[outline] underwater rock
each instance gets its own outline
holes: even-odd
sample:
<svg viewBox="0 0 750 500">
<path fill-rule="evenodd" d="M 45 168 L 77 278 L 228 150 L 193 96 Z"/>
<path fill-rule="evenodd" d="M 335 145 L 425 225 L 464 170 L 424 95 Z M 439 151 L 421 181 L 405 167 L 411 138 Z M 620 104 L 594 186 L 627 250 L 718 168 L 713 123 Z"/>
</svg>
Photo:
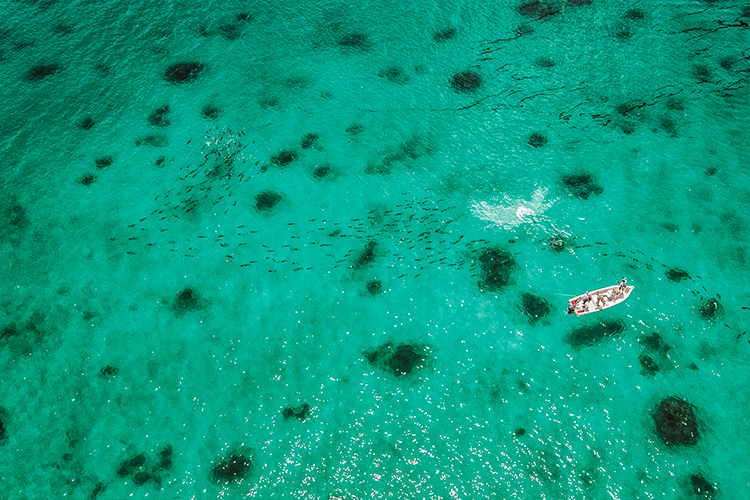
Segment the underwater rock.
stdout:
<svg viewBox="0 0 750 500">
<path fill-rule="evenodd" d="M 94 120 L 90 117 L 85 117 L 79 121 L 77 125 L 80 129 L 85 130 L 90 130 L 95 124 Z"/>
<path fill-rule="evenodd" d="M 271 157 L 271 162 L 275 165 L 282 167 L 286 167 L 291 163 L 297 158 L 297 153 L 293 151 L 287 150 L 283 150 Z"/>
<path fill-rule="evenodd" d="M 328 176 L 331 172 L 331 168 L 328 166 L 323 165 L 325 166 L 318 166 L 314 169 L 313 174 L 313 176 L 317 179 L 322 179 Z"/>
<path fill-rule="evenodd" d="M 537 0 L 535 1 L 528 2 L 521 4 L 518 8 L 518 12 L 522 15 L 528 17 L 535 17 L 542 18 L 554 14 L 558 11 L 553 7 L 545 2 Z"/>
<path fill-rule="evenodd" d="M 102 482 L 98 482 L 95 486 L 90 496 L 90 500 L 95 500 L 98 496 L 99 494 L 103 493 L 106 489 L 106 484 Z"/>
<path fill-rule="evenodd" d="M 642 10 L 638 9 L 630 9 L 625 12 L 625 13 L 623 17 L 627 20 L 632 21 L 640 20 L 644 18 L 645 16 L 644 12 Z"/>
<path fill-rule="evenodd" d="M 555 61 L 548 57 L 544 57 L 536 60 L 535 63 L 538 66 L 542 68 L 550 68 L 555 66 L 556 65 Z"/>
<path fill-rule="evenodd" d="M 380 71 L 377 75 L 393 83 L 404 84 L 408 83 L 409 77 L 401 67 L 397 66 L 390 66 Z"/>
<path fill-rule="evenodd" d="M 702 317 L 706 319 L 711 319 L 715 317 L 720 314 L 723 310 L 723 308 L 719 302 L 714 298 L 712 298 L 707 300 L 705 304 L 701 307 L 699 311 Z"/>
<path fill-rule="evenodd" d="M 566 249 L 568 240 L 571 239 L 567 235 L 560 233 L 550 235 L 547 239 L 547 244 L 550 248 L 556 252 L 561 252 Z"/>
<path fill-rule="evenodd" d="M 232 453 L 228 458 L 221 459 L 219 463 L 212 467 L 211 472 L 211 478 L 214 482 L 221 483 L 241 482 L 252 471 L 253 467 L 251 461 L 241 454 Z"/>
<path fill-rule="evenodd" d="M 651 334 L 644 337 L 639 337 L 638 340 L 645 348 L 651 351 L 658 353 L 663 354 L 670 350 L 670 346 L 662 340 L 661 336 L 655 332 Z"/>
<path fill-rule="evenodd" d="M 140 470 L 146 462 L 146 453 L 141 453 L 133 457 L 125 460 L 124 460 L 119 467 L 116 474 L 120 477 L 126 477 Z"/>
<path fill-rule="evenodd" d="M 106 156 L 104 157 L 98 158 L 95 160 L 95 164 L 97 168 L 101 169 L 109 166 L 113 164 L 113 160 L 112 156 Z"/>
<path fill-rule="evenodd" d="M 697 423 L 693 407 L 692 405 L 682 400 L 675 397 L 669 397 L 662 401 L 653 416 L 656 427 L 657 434 L 664 443 L 668 445 L 695 445 L 699 437 Z"/>
<path fill-rule="evenodd" d="M 314 148 L 317 146 L 317 142 L 319 138 L 318 134 L 312 133 L 308 133 L 303 136 L 301 143 L 301 148 L 306 149 Z"/>
<path fill-rule="evenodd" d="M 97 177 L 92 174 L 86 174 L 78 179 L 79 183 L 85 186 L 89 186 L 95 182 Z"/>
<path fill-rule="evenodd" d="M 625 331 L 626 325 L 622 320 L 605 320 L 594 322 L 577 328 L 568 333 L 564 338 L 565 342 L 575 349 L 579 349 L 586 347 L 594 346 L 619 336 Z"/>
<path fill-rule="evenodd" d="M 519 428 L 514 432 L 514 436 L 517 437 L 523 436 L 526 432 L 527 431 L 523 428 Z"/>
<path fill-rule="evenodd" d="M 603 193 L 603 188 L 597 183 L 592 175 L 584 173 L 582 174 L 573 174 L 562 176 L 562 182 L 572 196 L 586 200 L 591 196 Z"/>
<path fill-rule="evenodd" d="M 456 29 L 452 27 L 450 27 L 439 30 L 433 34 L 433 41 L 440 43 L 445 42 L 454 38 L 457 33 Z"/>
<path fill-rule="evenodd" d="M 382 281 L 375 279 L 373 279 L 366 284 L 367 291 L 371 296 L 375 296 L 381 294 L 383 290 Z"/>
<path fill-rule="evenodd" d="M 204 64 L 197 62 L 181 62 L 170 65 L 166 70 L 164 76 L 165 80 L 174 84 L 181 84 L 190 83 L 196 80 L 201 75 L 204 70 Z"/>
<path fill-rule="evenodd" d="M 113 378 L 119 373 L 119 369 L 116 367 L 108 365 L 104 366 L 106 367 L 101 368 L 99 375 L 101 378 L 109 379 Z"/>
<path fill-rule="evenodd" d="M 360 269 L 364 267 L 373 263 L 377 255 L 376 253 L 377 243 L 375 240 L 369 240 L 366 245 L 364 249 L 358 254 L 355 260 L 353 268 Z"/>
<path fill-rule="evenodd" d="M 165 127 L 171 125 L 171 120 L 169 119 L 170 107 L 168 104 L 159 107 L 151 113 L 148 117 L 148 123 L 150 126 L 161 127 Z"/>
<path fill-rule="evenodd" d="M 414 371 L 423 367 L 427 358 L 425 346 L 417 344 L 401 344 L 395 345 L 389 342 L 382 345 L 376 348 L 368 349 L 363 352 L 364 358 L 374 366 L 393 375 L 395 377 L 399 377 L 408 375 Z"/>
<path fill-rule="evenodd" d="M 0 445 L 1 445 L 8 440 L 8 434 L 6 426 L 7 418 L 8 420 L 9 412 L 4 408 L 0 406 Z"/>
<path fill-rule="evenodd" d="M 349 135 L 355 136 L 360 134 L 364 131 L 364 127 L 362 125 L 358 124 L 353 124 L 346 128 L 345 132 Z"/>
<path fill-rule="evenodd" d="M 513 272 L 516 266 L 516 262 L 511 254 L 505 250 L 496 248 L 490 248 L 484 250 L 478 258 L 480 270 L 480 289 L 490 291 L 500 291 L 507 286 L 514 283 Z"/>
<path fill-rule="evenodd" d="M 654 361 L 652 357 L 645 353 L 641 353 L 638 359 L 641 365 L 642 369 L 641 374 L 649 376 L 653 376 L 659 372 L 658 364 Z"/>
<path fill-rule="evenodd" d="M 708 66 L 704 65 L 696 65 L 693 69 L 693 76 L 701 83 L 710 82 L 712 79 L 712 72 Z"/>
<path fill-rule="evenodd" d="M 543 298 L 530 293 L 526 292 L 521 295 L 521 309 L 525 315 L 529 317 L 532 322 L 536 322 L 547 316 L 551 312 L 551 308 L 549 302 Z"/>
<path fill-rule="evenodd" d="M 473 71 L 465 71 L 454 75 L 451 79 L 450 84 L 453 89 L 458 92 L 466 92 L 468 93 L 476 91 L 480 87 L 482 82 L 479 74 Z"/>
<path fill-rule="evenodd" d="M 240 24 L 233 23 L 229 23 L 220 26 L 218 30 L 219 34 L 224 38 L 229 41 L 233 41 L 239 38 L 242 34 L 242 29 Z"/>
<path fill-rule="evenodd" d="M 27 216 L 24 208 L 18 201 L 17 196 L 11 195 L 5 198 L 2 208 L 0 208 L 0 219 L 3 224 L 7 224 L 16 230 L 21 230 L 29 226 L 30 222 Z"/>
<path fill-rule="evenodd" d="M 29 69 L 25 76 L 25 79 L 30 82 L 38 82 L 48 78 L 54 75 L 62 70 L 62 66 L 58 64 L 53 63 L 51 64 L 44 64 L 36 65 Z"/>
<path fill-rule="evenodd" d="M 202 107 L 201 111 L 201 115 L 204 119 L 211 120 L 215 120 L 221 115 L 221 111 L 216 105 L 212 104 L 207 104 Z"/>
<path fill-rule="evenodd" d="M 295 418 L 301 421 L 303 421 L 310 417 L 311 410 L 310 404 L 304 403 L 297 407 L 288 406 L 283 409 L 282 412 L 284 419 L 290 419 Z"/>
<path fill-rule="evenodd" d="M 670 268 L 665 274 L 669 281 L 674 282 L 680 282 L 690 278 L 689 274 L 685 271 L 681 269 L 677 268 Z"/>
<path fill-rule="evenodd" d="M 543 134 L 535 132 L 531 134 L 528 140 L 528 144 L 535 148 L 539 148 L 547 144 L 548 140 Z"/>
<path fill-rule="evenodd" d="M 691 474 L 690 479 L 692 488 L 695 495 L 702 497 L 706 499 L 714 499 L 715 489 L 700 473 L 697 474 Z"/>
<path fill-rule="evenodd" d="M 177 295 L 174 307 L 175 310 L 190 311 L 196 311 L 202 308 L 200 298 L 197 292 L 192 287 L 187 287 L 181 291 Z"/>
<path fill-rule="evenodd" d="M 173 450 L 171 445 L 168 445 L 163 449 L 159 452 L 160 457 L 157 464 L 154 468 L 154 471 L 167 471 L 171 469 L 172 465 L 172 458 Z"/>
<path fill-rule="evenodd" d="M 343 48 L 351 49 L 355 49 L 363 51 L 369 50 L 372 44 L 366 34 L 354 32 L 343 35 L 338 41 L 339 46 Z"/>
<path fill-rule="evenodd" d="M 150 134 L 140 138 L 135 141 L 136 146 L 147 145 L 157 147 L 165 147 L 169 145 L 169 140 L 166 134 Z"/>
<path fill-rule="evenodd" d="M 151 474 L 145 471 L 143 471 L 136 473 L 133 477 L 133 481 L 135 485 L 140 486 L 141 486 L 148 482 L 151 478 Z"/>
<path fill-rule="evenodd" d="M 282 195 L 273 191 L 267 190 L 259 193 L 255 196 L 255 208 L 260 212 L 266 212 L 272 210 L 282 199 Z"/>
</svg>

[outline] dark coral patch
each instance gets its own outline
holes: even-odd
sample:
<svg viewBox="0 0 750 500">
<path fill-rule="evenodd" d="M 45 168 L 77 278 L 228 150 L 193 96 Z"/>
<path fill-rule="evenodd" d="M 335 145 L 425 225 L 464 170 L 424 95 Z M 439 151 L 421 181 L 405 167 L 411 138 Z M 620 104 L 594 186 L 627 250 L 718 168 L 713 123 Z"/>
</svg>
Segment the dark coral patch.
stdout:
<svg viewBox="0 0 750 500">
<path fill-rule="evenodd" d="M 537 0 L 535 1 L 527 2 L 522 4 L 518 7 L 518 11 L 522 16 L 540 18 L 549 16 L 559 12 L 554 7 L 545 2 Z"/>
<path fill-rule="evenodd" d="M 282 195 L 273 191 L 268 190 L 258 193 L 255 197 L 255 208 L 260 212 L 266 212 L 271 210 L 279 204 L 282 199 Z"/>
<path fill-rule="evenodd" d="M 313 176 L 317 179 L 322 179 L 326 177 L 331 174 L 331 168 L 328 166 L 322 165 L 324 166 L 318 166 L 314 169 L 313 174 Z"/>
<path fill-rule="evenodd" d="M 372 279 L 366 284 L 366 288 L 369 294 L 372 296 L 380 295 L 383 291 L 383 286 L 381 281 L 376 279 Z"/>
<path fill-rule="evenodd" d="M 133 477 L 133 481 L 135 485 L 140 486 L 141 486 L 147 483 L 152 477 L 150 473 L 145 471 L 143 471 L 136 473 Z"/>
<path fill-rule="evenodd" d="M 475 92 L 481 86 L 482 80 L 480 75 L 474 71 L 464 71 L 453 76 L 450 81 L 450 84 L 453 89 L 458 92 Z"/>
<path fill-rule="evenodd" d="M 349 49 L 354 49 L 364 51 L 371 49 L 371 43 L 367 35 L 361 33 L 355 32 L 351 32 L 353 33 L 348 33 L 339 38 L 338 42 L 339 46 Z"/>
<path fill-rule="evenodd" d="M 137 472 L 143 467 L 146 462 L 146 453 L 141 453 L 123 461 L 120 465 L 117 471 L 117 475 L 120 477 L 126 477 Z"/>
<path fill-rule="evenodd" d="M 112 164 L 114 160 L 112 156 L 106 156 L 95 159 L 95 164 L 97 168 L 104 168 L 109 166 L 112 165 Z"/>
<path fill-rule="evenodd" d="M 642 344 L 644 348 L 657 353 L 663 354 L 670 350 L 670 346 L 666 343 L 658 333 L 654 332 L 655 333 L 638 338 L 638 342 Z"/>
<path fill-rule="evenodd" d="M 571 196 L 582 199 L 587 199 L 591 196 L 603 193 L 603 188 L 598 184 L 593 176 L 586 173 L 580 174 L 572 174 L 563 176 L 562 181 L 564 186 L 569 192 Z"/>
<path fill-rule="evenodd" d="M 0 444 L 8 440 L 8 433 L 6 423 L 9 417 L 9 412 L 4 408 L 0 406 Z"/>
<path fill-rule="evenodd" d="M 535 132 L 530 135 L 528 141 L 529 145 L 535 148 L 539 148 L 547 144 L 548 140 L 546 136 L 540 133 Z"/>
<path fill-rule="evenodd" d="M 360 269 L 369 265 L 373 263 L 377 255 L 376 251 L 377 247 L 377 242 L 374 240 L 369 240 L 366 245 L 364 249 L 356 256 L 353 267 L 357 269 Z"/>
<path fill-rule="evenodd" d="M 405 376 L 423 367 L 427 357 L 426 350 L 424 346 L 417 344 L 401 344 L 395 345 L 389 342 L 378 347 L 363 351 L 364 358 L 374 366 L 393 375 L 395 377 Z"/>
<path fill-rule="evenodd" d="M 454 27 L 449 27 L 436 31 L 433 35 L 433 40 L 438 43 L 445 42 L 456 37 L 457 31 Z"/>
<path fill-rule="evenodd" d="M 221 483 L 241 482 L 248 474 L 252 472 L 253 466 L 252 462 L 243 455 L 232 453 L 229 457 L 221 459 L 217 464 L 212 467 L 211 472 L 211 478 L 214 482 Z"/>
<path fill-rule="evenodd" d="M 119 372 L 119 369 L 116 367 L 108 365 L 104 366 L 106 367 L 101 368 L 99 375 L 102 378 L 107 379 L 111 379 L 115 377 Z"/>
<path fill-rule="evenodd" d="M 211 120 L 215 120 L 221 115 L 221 111 L 216 105 L 212 104 L 205 104 L 201 109 L 201 115 L 204 119 Z"/>
<path fill-rule="evenodd" d="M 657 434 L 664 443 L 668 445 L 695 445 L 699 437 L 697 422 L 693 406 L 685 401 L 674 397 L 669 397 L 662 401 L 653 416 L 656 427 Z"/>
<path fill-rule="evenodd" d="M 311 409 L 310 404 L 304 403 L 296 407 L 290 406 L 285 407 L 282 411 L 283 419 L 295 419 L 303 421 L 310 417 Z"/>
<path fill-rule="evenodd" d="M 5 199 L 2 207 L 0 207 L 0 220 L 4 226 L 6 224 L 14 231 L 22 230 L 29 226 L 30 222 L 26 214 L 26 211 L 15 196 L 11 195 Z"/>
<path fill-rule="evenodd" d="M 477 260 L 480 268 L 480 280 L 479 285 L 482 290 L 493 291 L 500 291 L 509 285 L 514 283 L 513 274 L 517 265 L 512 255 L 505 250 L 496 248 L 490 248 L 482 251 Z"/>
<path fill-rule="evenodd" d="M 555 66 L 556 65 L 555 61 L 548 57 L 544 57 L 537 59 L 535 62 L 536 65 L 543 68 L 550 68 Z"/>
<path fill-rule="evenodd" d="M 526 292 L 521 295 L 521 309 L 524 314 L 531 319 L 532 322 L 537 322 L 550 314 L 551 310 L 549 302 L 543 298 L 531 293 Z"/>
<path fill-rule="evenodd" d="M 154 471 L 167 471 L 171 469 L 172 465 L 172 458 L 173 450 L 171 445 L 166 445 L 164 449 L 160 450 L 159 455 L 159 460 L 154 468 Z"/>
<path fill-rule="evenodd" d="M 699 311 L 702 317 L 706 319 L 711 319 L 719 316 L 723 309 L 722 305 L 714 298 L 712 298 L 707 300 L 705 304 L 701 307 Z"/>
<path fill-rule="evenodd" d="M 139 138 L 135 142 L 136 146 L 146 145 L 156 147 L 165 147 L 169 145 L 169 140 L 166 134 L 150 134 Z"/>
<path fill-rule="evenodd" d="M 181 84 L 190 83 L 196 80 L 203 72 L 205 68 L 203 64 L 198 62 L 181 62 L 170 65 L 166 70 L 164 76 L 165 80 L 174 84 Z"/>
<path fill-rule="evenodd" d="M 151 113 L 148 117 L 148 121 L 149 125 L 159 127 L 165 127 L 171 125 L 171 121 L 169 117 L 170 109 L 170 105 L 163 105 L 158 108 Z"/>
<path fill-rule="evenodd" d="M 42 64 L 34 66 L 28 70 L 25 77 L 27 81 L 32 82 L 38 82 L 43 80 L 54 75 L 62 70 L 62 66 L 58 64 Z"/>
<path fill-rule="evenodd" d="M 561 252 L 566 249 L 571 238 L 563 233 L 556 233 L 551 235 L 547 239 L 547 244 L 550 248 L 556 252 Z"/>
<path fill-rule="evenodd" d="M 393 83 L 397 83 L 402 84 L 408 83 L 409 77 L 401 67 L 397 66 L 390 66 L 383 69 L 377 74 L 381 77 Z"/>
<path fill-rule="evenodd" d="M 90 130 L 95 124 L 94 120 L 90 117 L 84 117 L 84 118 L 80 120 L 77 124 L 78 127 L 83 130 Z"/>
<path fill-rule="evenodd" d="M 175 310 L 180 311 L 196 311 L 202 309 L 202 301 L 198 293 L 191 287 L 187 287 L 177 294 L 174 306 Z"/>
<path fill-rule="evenodd" d="M 96 176 L 92 174 L 86 174 L 78 179 L 79 183 L 85 186 L 89 186 L 95 182 L 96 180 Z"/>
<path fill-rule="evenodd" d="M 696 496 L 702 497 L 706 499 L 713 499 L 715 494 L 715 488 L 700 474 L 692 474 L 690 477 L 691 486 L 693 491 Z"/>
<path fill-rule="evenodd" d="M 648 376 L 653 376 L 659 372 L 659 368 L 657 364 L 652 357 L 645 353 L 641 353 L 638 359 L 641 365 L 642 370 L 641 371 L 642 374 Z"/>
<path fill-rule="evenodd" d="M 624 17 L 626 20 L 633 21 L 640 20 L 644 18 L 645 14 L 642 10 L 638 9 L 630 9 L 625 12 Z"/>
<path fill-rule="evenodd" d="M 604 321 L 593 322 L 579 327 L 571 331 L 564 337 L 564 341 L 575 349 L 579 349 L 601 344 L 608 340 L 615 338 L 623 334 L 626 327 L 625 323 L 621 320 L 602 320 Z"/>
<path fill-rule="evenodd" d="M 364 130 L 363 126 L 359 124 L 353 124 L 348 127 L 345 130 L 348 135 L 352 135 L 353 136 L 361 134 Z"/>
<path fill-rule="evenodd" d="M 287 150 L 282 150 L 276 154 L 271 158 L 271 162 L 276 166 L 285 167 L 292 163 L 297 157 L 297 153 L 295 151 Z"/>
<path fill-rule="evenodd" d="M 665 275 L 669 280 L 669 281 L 678 283 L 685 280 L 690 278 L 689 274 L 685 271 L 681 269 L 677 268 L 671 268 L 666 271 Z"/>
<path fill-rule="evenodd" d="M 314 133 L 309 133 L 302 137 L 301 145 L 303 149 L 315 148 L 319 139 L 318 135 Z"/>
</svg>

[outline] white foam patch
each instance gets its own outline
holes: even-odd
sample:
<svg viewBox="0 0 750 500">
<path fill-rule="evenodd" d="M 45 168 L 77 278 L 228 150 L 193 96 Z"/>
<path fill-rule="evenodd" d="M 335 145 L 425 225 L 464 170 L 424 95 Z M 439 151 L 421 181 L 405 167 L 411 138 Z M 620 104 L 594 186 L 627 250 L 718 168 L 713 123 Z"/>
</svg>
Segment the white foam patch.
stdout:
<svg viewBox="0 0 750 500">
<path fill-rule="evenodd" d="M 537 188 L 529 199 L 515 198 L 505 195 L 502 200 L 488 201 L 474 201 L 470 208 L 473 215 L 479 219 L 491 223 L 488 225 L 508 230 L 512 229 L 523 224 L 541 224 L 545 219 L 542 215 L 555 203 L 556 199 L 547 199 L 549 188 Z"/>
</svg>

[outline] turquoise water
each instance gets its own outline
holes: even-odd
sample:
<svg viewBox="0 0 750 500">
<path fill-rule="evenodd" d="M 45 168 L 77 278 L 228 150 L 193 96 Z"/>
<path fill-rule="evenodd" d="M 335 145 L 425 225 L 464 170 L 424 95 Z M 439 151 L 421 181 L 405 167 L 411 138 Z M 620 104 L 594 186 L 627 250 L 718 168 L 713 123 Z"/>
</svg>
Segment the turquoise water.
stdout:
<svg viewBox="0 0 750 500">
<path fill-rule="evenodd" d="M 750 498 L 749 370 L 750 116 L 748 8 L 729 2 L 679 1 L 664 3 L 575 2 L 319 2 L 72 2 L 2 1 L 2 138 L 0 405 L 0 476 L 7 498 L 284 498 L 629 499 Z M 611 284 L 624 275 L 636 289 L 624 304 L 586 318 L 565 315 L 566 297 Z M 658 430 L 659 407 L 670 396 L 689 403 L 693 442 L 669 443 Z"/>
</svg>

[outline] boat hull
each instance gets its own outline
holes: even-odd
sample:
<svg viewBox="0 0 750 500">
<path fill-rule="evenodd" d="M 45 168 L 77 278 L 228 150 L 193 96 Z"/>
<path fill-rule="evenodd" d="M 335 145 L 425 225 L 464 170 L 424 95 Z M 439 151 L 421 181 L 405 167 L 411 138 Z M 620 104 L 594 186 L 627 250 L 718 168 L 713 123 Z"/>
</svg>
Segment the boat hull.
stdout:
<svg viewBox="0 0 750 500">
<path fill-rule="evenodd" d="M 634 288 L 633 286 L 626 286 L 625 290 L 621 293 L 619 291 L 619 285 L 613 285 L 596 290 L 587 292 L 592 299 L 584 303 L 583 298 L 586 294 L 585 293 L 569 299 L 569 306 L 574 307 L 568 311 L 576 314 L 576 316 L 580 316 L 597 312 L 607 309 L 623 302 L 627 299 L 632 292 Z"/>
</svg>

